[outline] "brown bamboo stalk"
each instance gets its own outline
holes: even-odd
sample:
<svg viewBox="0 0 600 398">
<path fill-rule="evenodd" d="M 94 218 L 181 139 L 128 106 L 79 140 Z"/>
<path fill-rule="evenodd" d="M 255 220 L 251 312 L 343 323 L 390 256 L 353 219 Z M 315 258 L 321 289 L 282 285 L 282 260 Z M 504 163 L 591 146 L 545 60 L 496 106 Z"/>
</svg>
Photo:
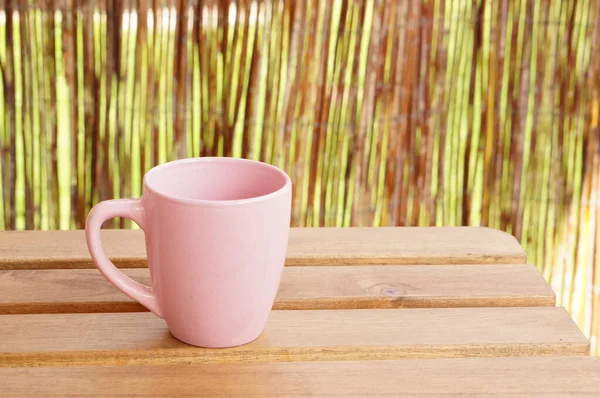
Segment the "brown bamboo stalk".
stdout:
<svg viewBox="0 0 600 398">
<path fill-rule="evenodd" d="M 254 136 L 258 134 L 257 130 L 262 127 L 256 126 L 255 122 L 257 118 L 259 96 L 260 74 L 260 70 L 263 58 L 268 56 L 268 51 L 265 55 L 266 46 L 259 34 L 265 29 L 260 26 L 256 26 L 253 37 L 249 37 L 252 43 L 253 43 L 247 56 L 250 57 L 250 64 L 248 74 L 248 85 L 245 91 L 246 100 L 245 101 L 245 110 L 243 118 L 244 131 L 242 145 L 242 157 L 250 158 L 252 154 L 252 144 L 254 141 Z M 257 20 L 264 6 L 264 3 L 256 4 L 256 16 Z M 222 135 L 228 138 L 229 132 Z M 257 21 L 256 25 L 259 25 Z"/>
<path fill-rule="evenodd" d="M 389 211 L 389 198 L 386 192 L 389 188 L 391 180 L 390 176 L 393 171 L 392 161 L 390 154 L 398 122 L 394 117 L 394 110 L 397 105 L 396 101 L 397 77 L 397 69 L 394 64 L 394 60 L 398 58 L 398 36 L 397 31 L 399 28 L 398 2 L 387 4 L 386 13 L 389 19 L 387 23 L 389 27 L 386 37 L 386 57 L 389 64 L 389 71 L 387 76 L 384 76 L 382 106 L 382 118 L 385 122 L 382 135 L 388 147 L 383 147 L 383 143 L 378 149 L 382 157 L 383 170 L 379 170 L 378 177 L 377 209 L 376 218 L 373 224 L 382 225 L 388 225 L 390 216 Z M 383 172 L 383 182 L 380 177 Z M 380 197 L 383 190 L 383 197 Z M 379 186 L 380 182 L 384 186 Z"/>
<path fill-rule="evenodd" d="M 176 8 L 177 12 L 175 40 L 176 41 L 174 63 L 175 61 L 176 81 L 175 126 L 175 136 L 174 143 L 178 158 L 186 157 L 187 133 L 185 120 L 188 112 L 186 99 L 188 82 L 187 75 L 187 68 L 188 64 L 187 53 L 187 28 L 188 8 L 183 0 L 177 0 Z"/>
<path fill-rule="evenodd" d="M 407 133 L 402 127 L 402 122 L 400 119 L 393 127 L 390 133 L 388 163 L 386 183 L 386 187 L 390 197 L 389 202 L 388 218 L 385 222 L 389 225 L 396 225 L 400 217 L 399 211 L 401 200 L 402 170 L 404 161 L 404 150 L 402 146 L 403 136 Z M 402 97 L 404 94 L 403 77 L 407 28 L 405 30 L 405 23 L 408 12 L 409 2 L 405 1 L 397 1 L 395 9 L 396 21 L 395 47 L 392 51 L 392 74 L 391 83 L 393 88 L 392 97 L 392 112 L 397 113 L 401 108 Z"/>
<path fill-rule="evenodd" d="M 504 73 L 504 64 L 505 52 L 504 43 L 506 35 L 506 24 L 505 26 L 507 6 L 506 0 L 497 3 L 495 10 L 496 18 L 492 18 L 498 22 L 493 29 L 495 51 L 494 55 L 496 66 L 494 85 L 495 85 L 494 92 L 495 96 L 493 105 L 499 109 L 494 114 L 494 129 L 497 135 L 499 143 L 499 153 L 501 156 L 496 156 L 496 173 L 498 180 L 497 186 L 499 189 L 497 195 L 496 194 L 499 219 L 499 227 L 505 231 L 509 229 L 511 218 L 510 207 L 504 199 L 505 184 L 503 183 L 507 177 L 509 170 L 505 170 L 503 159 L 508 155 L 510 147 L 510 141 L 506 139 L 503 127 L 501 124 L 501 118 L 505 118 L 505 111 L 502 107 L 502 103 L 501 99 L 503 82 L 505 78 Z"/>
<path fill-rule="evenodd" d="M 397 165 L 399 177 L 400 193 L 398 218 L 396 222 L 398 226 L 409 225 L 408 205 L 409 199 L 409 184 L 411 173 L 412 162 L 411 161 L 414 157 L 414 143 L 413 138 L 414 132 L 410 115 L 412 114 L 414 88 L 418 71 L 417 60 L 418 47 L 417 42 L 419 35 L 420 28 L 418 23 L 420 7 L 419 1 L 413 1 L 409 2 L 407 16 L 405 22 L 407 33 L 405 47 L 405 57 L 404 72 L 402 80 L 400 108 L 400 123 L 399 127 L 401 131 L 401 154 Z M 405 174 L 405 161 L 409 163 L 408 175 Z"/>
<path fill-rule="evenodd" d="M 435 56 L 432 52 L 434 17 L 434 4 L 432 1 L 427 4 L 422 4 L 422 11 L 425 15 L 425 21 L 422 27 L 422 58 L 421 62 L 424 66 L 423 96 L 421 113 L 422 121 L 422 133 L 421 154 L 422 162 L 420 166 L 422 171 L 421 184 L 422 200 L 425 219 L 419 218 L 416 225 L 432 225 L 432 221 L 435 213 L 435 206 L 432 195 L 431 178 L 431 173 L 433 161 L 434 130 L 432 129 L 434 120 L 434 113 L 432 101 L 432 87 L 430 87 L 432 63 Z"/>
<path fill-rule="evenodd" d="M 562 150 L 562 145 L 565 141 L 565 125 L 567 114 L 567 100 L 569 80 L 569 70 L 560 67 L 556 70 L 559 72 L 559 84 L 558 88 L 559 92 L 559 108 L 562 110 L 559 115 L 558 120 L 558 137 L 560 145 L 559 151 Z M 559 45 L 563 48 L 566 48 L 566 59 L 569 69 L 574 68 L 574 55 L 572 49 L 572 38 L 574 26 L 575 11 L 575 7 L 573 7 L 566 30 L 565 35 L 562 40 L 557 42 L 557 46 Z M 560 51 L 557 47 L 557 53 Z M 572 107 L 568 110 L 571 111 Z"/>
<path fill-rule="evenodd" d="M 218 130 L 223 138 L 224 155 L 231 156 L 233 152 L 233 129 L 228 120 L 229 108 L 228 94 L 230 91 L 230 86 L 232 79 L 232 73 L 235 73 L 228 60 L 227 54 L 231 52 L 228 48 L 228 42 L 227 38 L 230 27 L 229 24 L 229 14 L 230 0 L 219 0 L 217 4 L 218 16 L 218 29 L 219 33 L 217 39 L 216 48 L 220 53 L 223 60 L 222 94 L 221 102 L 219 105 L 220 114 L 217 122 L 219 127 Z M 259 8 L 259 3 L 256 8 Z"/>
<path fill-rule="evenodd" d="M 41 179 L 42 172 L 41 165 L 41 153 L 43 149 L 40 145 L 40 139 L 42 134 L 40 126 L 42 118 L 41 114 L 42 108 L 40 105 L 41 101 L 40 94 L 41 90 L 40 67 L 39 69 L 40 48 L 38 40 L 37 41 L 39 28 L 37 24 L 38 7 L 32 6 L 29 14 L 28 23 L 29 42 L 31 58 L 30 63 L 31 69 L 30 73 L 31 79 L 31 90 L 32 94 L 30 99 L 32 138 L 32 152 L 31 160 L 33 201 L 35 210 L 34 219 L 34 229 L 42 229 L 42 219 L 41 190 L 42 192 Z"/>
<path fill-rule="evenodd" d="M 413 209 L 411 225 L 415 226 L 428 224 L 434 207 L 431 198 L 431 180 L 430 175 L 431 159 L 433 148 L 433 138 L 430 129 L 432 119 L 430 97 L 430 53 L 432 46 L 433 22 L 433 2 L 421 4 L 421 14 L 425 18 L 421 18 L 419 38 L 420 43 L 418 72 L 417 76 L 418 86 L 418 100 L 414 106 L 417 111 L 415 123 L 419 126 L 421 132 L 418 156 L 415 191 L 413 191 Z"/>
<path fill-rule="evenodd" d="M 110 112 L 112 102 L 116 100 L 113 95 L 113 80 L 115 77 L 118 63 L 116 54 L 119 54 L 118 40 L 115 36 L 115 23 L 116 15 L 114 3 L 110 0 L 106 0 L 103 10 L 106 14 L 106 35 L 102 37 L 103 41 L 102 45 L 106 55 L 105 102 L 106 106 L 105 113 L 105 120 L 104 124 L 105 128 L 104 137 L 104 163 L 101 169 L 102 177 L 102 183 L 98 191 L 98 199 L 103 200 L 114 197 L 112 180 L 114 173 L 114 165 L 112 162 L 111 151 L 114 155 L 114 148 L 110 147 L 110 132 L 112 122 Z"/>
<path fill-rule="evenodd" d="M 455 87 L 450 86 L 454 80 L 452 74 L 454 70 L 454 64 L 448 64 L 448 58 L 447 54 L 448 48 L 444 48 L 443 55 L 438 59 L 443 60 L 443 64 L 445 68 L 444 73 L 439 72 L 438 86 L 443 88 L 443 92 L 440 96 L 439 110 L 440 114 L 440 122 L 438 140 L 438 162 L 437 179 L 438 181 L 437 200 L 441 202 L 439 209 L 440 211 L 436 212 L 436 224 L 440 225 L 447 224 L 448 215 L 451 213 L 450 209 L 446 210 L 447 204 L 446 198 L 452 195 L 452 187 L 447 183 L 448 177 L 451 173 L 446 168 L 446 157 L 447 147 L 452 144 L 452 136 L 448 134 L 449 118 L 451 107 L 451 101 L 449 97 Z M 456 41 L 456 37 L 453 39 L 451 27 L 461 21 L 450 20 L 448 24 L 448 41 L 452 40 Z M 453 11 L 457 6 L 458 0 L 451 0 L 447 7 L 450 11 L 450 15 L 456 15 Z M 444 16 L 445 7 L 444 9 L 445 2 L 440 2 L 440 13 Z M 442 62 L 440 62 L 438 68 L 440 71 Z M 458 30 L 455 27 L 454 31 Z M 455 54 L 459 53 L 456 50 Z"/>
<path fill-rule="evenodd" d="M 220 117 L 219 113 L 221 110 L 217 94 L 217 55 L 218 15 L 216 15 L 217 7 L 216 0 L 211 0 L 207 2 L 205 10 L 209 12 L 209 18 L 211 29 L 208 34 L 206 44 L 208 45 L 206 53 L 208 64 L 208 68 L 206 72 L 208 78 L 207 85 L 209 94 L 207 98 L 208 116 L 209 136 L 206 140 L 210 142 L 210 155 L 216 155 L 217 153 L 219 136 L 222 131 L 219 124 Z M 216 21 L 217 28 L 213 29 Z"/>
<path fill-rule="evenodd" d="M 140 0 L 140 19 L 141 23 L 146 25 L 151 24 L 152 30 L 148 29 L 145 45 L 148 62 L 147 71 L 147 89 L 150 94 L 147 98 L 145 121 L 145 147 L 143 153 L 143 158 L 144 170 L 157 164 L 158 160 L 157 111 L 157 97 L 151 93 L 158 93 L 158 83 L 160 76 L 160 52 L 161 46 L 158 44 L 160 16 L 158 12 L 156 0 Z M 143 19 L 145 14 L 146 20 Z M 150 11 L 152 12 L 150 19 Z"/>
<path fill-rule="evenodd" d="M 493 43 L 495 50 L 494 54 L 496 63 L 494 85 L 494 103 L 495 109 L 493 123 L 498 139 L 499 154 L 501 154 L 496 161 L 496 172 L 498 180 L 497 185 L 497 193 L 495 194 L 496 220 L 496 225 L 500 228 L 506 231 L 510 231 L 511 211 L 510 203 L 505 198 L 505 194 L 508 190 L 510 170 L 510 165 L 499 159 L 500 157 L 503 159 L 507 158 L 510 150 L 510 136 L 506 134 L 505 123 L 506 117 L 505 106 L 502 102 L 504 75 L 504 69 L 505 49 L 504 45 L 506 33 L 505 15 L 503 16 L 505 2 L 497 2 L 493 4 L 491 20 Z"/>
<path fill-rule="evenodd" d="M 418 191 L 422 192 L 423 179 L 420 175 L 426 171 L 421 169 L 424 164 L 420 160 L 425 158 L 422 150 L 417 151 L 417 144 L 421 147 L 423 136 L 423 125 L 422 120 L 423 114 L 423 110 L 420 106 L 424 96 L 424 82 L 421 75 L 421 70 L 423 66 L 423 24 L 421 16 L 422 14 L 422 4 L 415 3 L 415 15 L 409 21 L 409 25 L 417 25 L 414 27 L 416 37 L 414 45 L 414 51 L 415 63 L 413 75 L 409 76 L 409 81 L 412 80 L 411 99 L 410 111 L 405 115 L 400 115 L 407 120 L 410 140 L 408 158 L 409 160 L 407 192 L 406 201 L 411 205 L 407 209 L 406 217 L 408 221 L 408 226 L 414 226 L 418 225 L 421 202 L 418 197 Z M 417 142 L 418 137 L 421 142 Z"/>
<path fill-rule="evenodd" d="M 12 1 L 8 1 L 6 5 L 6 34 L 7 54 L 6 63 L 3 67 L 4 94 L 7 107 L 6 117 L 8 118 L 9 131 L 8 139 L 4 150 L 6 154 L 5 162 L 3 166 L 3 172 L 6 176 L 3 185 L 5 192 L 4 196 L 5 210 L 5 225 L 10 229 L 16 229 L 16 215 L 15 211 L 16 195 L 16 168 L 15 121 L 15 98 L 14 75 L 15 71 L 14 62 L 14 56 L 10 45 L 13 41 L 13 6 Z"/>
<path fill-rule="evenodd" d="M 512 202 L 512 210 L 513 218 L 511 223 L 513 226 L 513 233 L 518 240 L 522 240 L 523 213 L 525 204 L 520 202 L 523 171 L 524 143 L 524 118 L 518 118 L 519 110 L 526 105 L 522 103 L 520 96 L 516 95 L 515 90 L 516 75 L 509 79 L 508 88 L 508 94 L 511 99 L 511 108 L 514 112 L 511 116 L 511 132 L 515 136 L 514 145 L 511 145 L 511 153 L 510 157 L 515 160 L 514 173 L 514 178 Z M 518 23 L 513 22 L 510 59 L 511 71 L 518 71 L 517 58 Z M 518 21 L 515 17 L 512 21 Z"/>
<path fill-rule="evenodd" d="M 207 143 L 208 130 L 214 127 L 209 125 L 210 99 L 211 99 L 208 94 L 208 83 L 207 79 L 209 60 L 209 54 L 206 52 L 208 48 L 207 43 L 208 39 L 206 33 L 206 29 L 204 25 L 205 15 L 207 15 L 207 4 L 200 4 L 198 7 L 198 33 L 197 37 L 199 57 L 199 70 L 201 89 L 202 117 L 202 124 L 206 127 L 201 131 L 200 144 L 200 155 L 204 157 L 207 153 Z"/>
<path fill-rule="evenodd" d="M 308 11 L 306 15 L 303 46 L 301 59 L 305 60 L 300 70 L 301 79 L 300 88 L 302 94 L 298 106 L 298 118 L 295 122 L 295 134 L 294 139 L 295 153 L 289 157 L 298 165 L 297 171 L 298 191 L 296 208 L 300 209 L 301 226 L 311 226 L 313 211 L 308 194 L 311 183 L 310 168 L 319 159 L 311 153 L 312 141 L 312 133 L 311 126 L 314 113 L 314 104 L 315 92 L 313 82 L 313 77 L 309 72 L 314 69 L 312 64 L 315 57 L 310 55 L 317 50 L 318 8 L 316 0 L 312 0 L 311 4 L 307 5 Z"/>
<path fill-rule="evenodd" d="M 36 124 L 37 132 L 35 145 L 37 149 L 35 156 L 34 186 L 37 187 L 35 194 L 37 201 L 36 205 L 39 212 L 38 224 L 35 228 L 48 229 L 47 192 L 44 188 L 46 168 L 45 167 L 46 152 L 45 121 L 45 112 L 47 101 L 45 94 L 44 77 L 45 71 L 43 66 L 44 52 L 44 47 L 42 39 L 43 23 L 43 7 L 36 7 L 34 16 L 32 34 L 33 38 L 32 43 L 33 64 L 35 65 L 34 75 L 35 85 L 35 97 L 33 100 L 35 105 L 35 115 L 34 119 Z"/>
<path fill-rule="evenodd" d="M 470 66 L 471 72 L 469 87 L 468 104 L 472 117 L 475 117 L 475 102 L 474 104 L 475 94 L 477 61 L 478 57 L 482 52 L 483 28 L 483 4 L 478 4 L 473 28 L 474 36 L 474 40 Z M 472 130 L 473 124 L 469 123 L 467 133 L 467 139 L 465 145 L 465 158 L 463 171 L 462 202 L 462 219 L 461 221 L 463 225 L 469 225 L 470 221 L 470 214 L 469 207 L 472 199 L 470 190 L 473 188 L 472 174 L 476 171 L 469 167 L 470 161 L 472 136 L 479 133 Z"/>
<path fill-rule="evenodd" d="M 512 79 L 511 71 L 513 58 L 514 47 L 508 34 L 509 22 L 512 30 L 514 26 L 513 20 L 509 20 L 510 10 L 510 6 L 508 1 L 504 0 L 501 6 L 500 17 L 502 19 L 501 46 L 501 55 L 503 64 L 503 69 L 508 66 L 505 76 L 503 71 L 503 82 L 501 95 L 506 95 L 506 99 L 500 99 L 500 106 L 503 107 L 502 116 L 502 123 L 500 127 L 501 134 L 505 134 L 505 145 L 504 154 L 510 159 L 514 159 L 511 154 L 516 153 L 515 148 L 516 136 L 511 129 L 512 118 L 512 112 L 507 112 L 506 109 L 510 109 L 512 102 L 512 90 L 509 86 Z M 513 193 L 515 189 L 514 178 L 515 180 L 515 169 L 514 165 L 515 161 L 511 161 L 505 171 L 506 179 L 506 184 L 503 189 L 503 195 L 501 200 L 505 203 L 509 217 L 506 221 L 511 233 L 514 233 L 516 227 L 515 222 L 516 213 L 518 212 L 518 203 L 513 203 Z M 512 50 L 508 53 L 508 46 Z M 505 86 L 504 82 L 508 82 Z"/>
<path fill-rule="evenodd" d="M 99 78 L 100 71 L 96 71 L 95 64 L 98 60 L 95 59 L 94 20 L 94 13 L 97 8 L 89 6 L 83 9 L 82 17 L 84 41 L 84 85 L 88 90 L 86 97 L 91 99 L 91 103 L 84 102 L 86 148 L 85 151 L 86 160 L 89 164 L 90 173 L 85 173 L 84 177 L 85 207 L 86 212 L 90 210 L 94 202 L 94 192 L 99 184 L 99 176 L 101 172 L 102 164 L 99 148 L 103 148 L 100 141 L 100 120 L 99 120 L 101 108 L 100 93 L 100 82 Z"/>
<path fill-rule="evenodd" d="M 35 97 L 36 87 L 35 65 L 34 60 L 38 53 L 34 54 L 35 48 L 35 43 L 34 36 L 35 32 L 31 22 L 31 17 L 35 14 L 35 10 L 26 5 L 22 12 L 23 20 L 21 25 L 24 29 L 24 34 L 22 37 L 22 46 L 26 47 L 27 59 L 23 59 L 22 67 L 26 70 L 23 76 L 25 83 L 24 87 L 25 99 L 24 103 L 25 113 L 24 121 L 26 127 L 25 131 L 27 139 L 24 143 L 25 154 L 26 156 L 24 160 L 25 164 L 26 194 L 29 193 L 28 204 L 26 208 L 26 224 L 29 224 L 28 229 L 39 229 L 40 213 L 40 207 L 36 201 L 37 192 L 36 182 L 37 178 L 36 171 L 34 164 L 36 160 L 34 151 L 35 141 L 39 138 L 34 136 L 35 123 L 37 122 L 36 114 L 39 108 L 38 104 L 34 101 Z"/>
<path fill-rule="evenodd" d="M 123 25 L 125 22 L 125 15 L 124 11 L 129 8 L 130 0 L 125 0 L 114 4 L 114 10 L 115 14 L 113 17 L 118 23 L 113 24 L 115 31 L 114 38 L 116 51 L 114 55 L 116 84 L 115 88 L 117 95 L 116 99 L 115 120 L 114 152 L 116 157 L 117 165 L 114 169 L 114 173 L 112 177 L 113 182 L 118 181 L 119 190 L 118 197 L 129 197 L 130 177 L 130 169 L 128 155 L 126 122 L 127 116 L 131 109 L 126 109 L 126 87 L 128 50 L 129 50 L 127 41 L 123 35 Z M 121 216 L 118 220 L 120 228 L 131 227 L 131 221 Z"/>
</svg>

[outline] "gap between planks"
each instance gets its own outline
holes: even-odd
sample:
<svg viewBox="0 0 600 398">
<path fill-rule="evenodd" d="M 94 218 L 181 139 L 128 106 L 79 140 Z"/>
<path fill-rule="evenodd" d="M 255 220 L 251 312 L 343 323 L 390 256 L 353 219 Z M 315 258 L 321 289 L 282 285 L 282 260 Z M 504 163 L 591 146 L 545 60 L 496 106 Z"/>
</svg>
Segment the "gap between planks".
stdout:
<svg viewBox="0 0 600 398">
<path fill-rule="evenodd" d="M 537 269 L 532 265 L 505 264 L 481 266 L 477 265 L 421 266 L 353 266 L 285 267 L 274 309 L 336 309 L 454 307 L 518 307 L 555 306 L 555 294 Z M 121 312 L 146 311 L 145 307 L 130 299 L 115 288 L 95 269 L 75 270 L 18 270 L 0 271 L 0 314 Z M 149 269 L 124 269 L 127 275 L 144 284 L 150 284 Z"/>
<path fill-rule="evenodd" d="M 104 365 L 230 362 L 268 362 L 463 357 L 556 356 L 589 355 L 589 343 L 563 308 L 553 307 L 533 308 L 388 309 L 372 310 L 273 311 L 262 335 L 252 343 L 230 349 L 206 349 L 189 346 L 171 337 L 164 322 L 150 313 L 0 315 L 0 366 L 7 367 Z"/>
<path fill-rule="evenodd" d="M 153 366 L 115 366 L 67 368 L 63 367 L 0 369 L 0 378 L 3 382 L 2 391 L 8 396 L 87 396 L 240 396 L 249 397 L 330 396 L 395 396 L 462 397 L 466 396 L 489 397 L 501 396 L 559 398 L 600 396 L 600 357 L 532 357 L 528 358 L 480 358 L 395 361 L 369 361 L 239 364 L 192 364 Z"/>
<path fill-rule="evenodd" d="M 286 263 L 292 265 L 428 264 L 480 264 L 501 263 L 522 264 L 528 262 L 524 250 L 513 236 L 498 230 L 482 227 L 396 227 L 354 228 L 291 228 Z M 89 255 L 82 230 L 66 231 L 0 231 L 0 269 L 94 268 Z M 136 268 L 146 266 L 146 260 L 143 231 L 139 230 L 102 230 L 101 234 L 107 254 L 122 268 Z"/>
</svg>

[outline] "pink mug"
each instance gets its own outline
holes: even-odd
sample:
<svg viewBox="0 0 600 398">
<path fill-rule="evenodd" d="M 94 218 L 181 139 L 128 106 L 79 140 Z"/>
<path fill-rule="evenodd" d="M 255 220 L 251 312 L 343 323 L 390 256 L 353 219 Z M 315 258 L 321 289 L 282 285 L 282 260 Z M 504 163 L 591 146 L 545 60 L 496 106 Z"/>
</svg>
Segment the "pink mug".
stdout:
<svg viewBox="0 0 600 398">
<path fill-rule="evenodd" d="M 86 237 L 88 248 L 100 272 L 114 285 L 129 297 L 137 301 L 165 320 L 172 335 L 185 343 L 205 347 L 229 347 L 245 344 L 255 339 L 262 333 L 276 296 L 284 266 L 290 225 L 291 203 L 291 182 L 288 175 L 276 167 L 256 161 L 232 158 L 195 158 L 169 162 L 151 169 L 144 177 L 142 198 L 138 199 L 119 199 L 100 202 L 91 210 L 86 223 Z M 117 216 L 130 218 L 144 230 L 152 287 L 145 286 L 127 277 L 115 267 L 102 249 L 99 232 L 104 221 Z"/>
</svg>

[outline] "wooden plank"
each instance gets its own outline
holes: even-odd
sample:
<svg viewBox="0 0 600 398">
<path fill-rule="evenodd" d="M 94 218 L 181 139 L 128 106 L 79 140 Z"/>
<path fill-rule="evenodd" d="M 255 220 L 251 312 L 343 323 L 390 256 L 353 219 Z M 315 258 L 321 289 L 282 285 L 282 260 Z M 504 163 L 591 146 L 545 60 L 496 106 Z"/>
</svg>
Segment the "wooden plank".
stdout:
<svg viewBox="0 0 600 398">
<path fill-rule="evenodd" d="M 507 264 L 482 266 L 473 265 L 423 266 L 350 266 L 286 267 L 284 272 L 274 309 L 337 309 L 446 307 L 549 306 L 555 305 L 555 295 L 538 270 L 532 265 Z M 18 270 L 0 271 L 0 314 L 119 312 L 146 311 L 145 307 L 130 299 L 111 285 L 97 270 L 82 269 L 78 270 Z M 128 269 L 124 272 L 141 283 L 150 284 L 149 269 Z"/>
<path fill-rule="evenodd" d="M 590 345 L 565 310 L 557 307 L 535 308 L 392 309 L 373 310 L 273 311 L 263 334 L 251 344 L 228 349 L 204 349 L 187 345 L 176 340 L 168 332 L 164 322 L 150 313 L 6 315 L 0 316 L 0 366 L 21 367 L 60 365 L 65 366 L 92 365 L 233 362 L 260 362 L 462 357 L 572 355 L 588 355 Z"/>
<path fill-rule="evenodd" d="M 398 228 L 387 227 L 383 228 L 293 228 L 290 233 L 287 261 L 288 265 L 410 264 L 452 264 L 527 263 L 525 252 L 513 236 L 497 230 L 479 227 L 430 227 Z M 89 268 L 94 268 L 86 247 L 83 230 L 69 231 L 0 231 L 0 269 Z M 143 231 L 138 230 L 103 230 L 101 234 L 107 253 L 122 268 L 136 268 L 146 266 Z"/>
<path fill-rule="evenodd" d="M 2 391 L 5 396 L 84 396 L 88 397 L 109 396 L 239 396 L 250 397 L 331 396 L 373 396 L 482 397 L 554 397 L 559 398 L 600 396 L 600 357 L 532 357 L 528 358 L 487 358 L 381 361 L 313 362 L 245 364 L 197 364 L 149 366 L 62 367 L 0 369 Z"/>
</svg>

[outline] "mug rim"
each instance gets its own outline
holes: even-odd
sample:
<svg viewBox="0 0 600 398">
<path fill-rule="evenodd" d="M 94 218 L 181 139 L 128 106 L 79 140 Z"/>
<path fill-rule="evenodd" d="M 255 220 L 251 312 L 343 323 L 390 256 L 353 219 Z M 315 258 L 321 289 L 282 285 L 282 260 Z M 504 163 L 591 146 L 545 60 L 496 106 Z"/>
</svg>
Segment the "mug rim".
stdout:
<svg viewBox="0 0 600 398">
<path fill-rule="evenodd" d="M 250 159 L 229 157 L 208 156 L 210 157 L 199 157 L 179 159 L 171 161 L 155 166 L 143 175 L 143 188 L 162 198 L 176 203 L 192 205 L 223 206 L 228 206 L 243 205 L 262 201 L 279 196 L 292 186 L 290 176 L 281 169 L 265 162 Z M 181 197 L 168 194 L 153 187 L 148 182 L 149 176 L 160 171 L 186 163 L 204 163 L 207 162 L 224 162 L 252 164 L 261 167 L 274 171 L 284 178 L 285 182 L 281 187 L 274 191 L 265 194 L 242 199 L 220 200 L 197 199 Z"/>
</svg>

